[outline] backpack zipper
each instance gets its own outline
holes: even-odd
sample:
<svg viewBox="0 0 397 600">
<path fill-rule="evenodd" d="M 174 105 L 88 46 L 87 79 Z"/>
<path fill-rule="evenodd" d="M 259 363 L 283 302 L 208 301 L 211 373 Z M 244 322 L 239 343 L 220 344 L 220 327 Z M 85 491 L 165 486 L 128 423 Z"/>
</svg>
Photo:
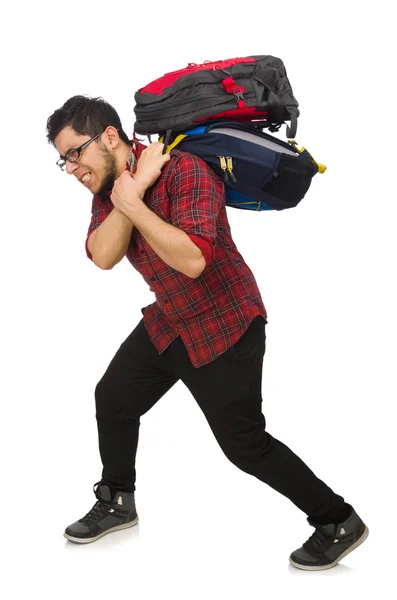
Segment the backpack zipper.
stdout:
<svg viewBox="0 0 397 600">
<path fill-rule="evenodd" d="M 232 157 L 226 157 L 227 161 L 227 169 L 234 184 L 235 182 L 236 184 L 237 180 L 233 172 L 233 170 Z"/>
<path fill-rule="evenodd" d="M 224 180 L 227 181 L 228 179 L 227 169 L 226 160 L 224 156 L 217 155 L 220 160 L 220 166 L 224 173 Z"/>
<path fill-rule="evenodd" d="M 237 180 L 233 172 L 233 168 L 232 157 L 228 156 L 227 157 L 219 155 L 218 156 L 219 160 L 220 158 L 220 166 L 224 173 L 224 181 L 228 181 L 229 175 L 231 179 L 236 184 Z"/>
</svg>

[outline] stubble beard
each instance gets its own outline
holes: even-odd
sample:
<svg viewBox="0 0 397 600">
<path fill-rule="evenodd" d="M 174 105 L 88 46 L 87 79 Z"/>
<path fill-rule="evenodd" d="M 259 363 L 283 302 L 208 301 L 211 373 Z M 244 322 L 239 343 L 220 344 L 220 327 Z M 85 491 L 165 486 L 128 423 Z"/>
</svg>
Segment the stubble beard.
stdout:
<svg viewBox="0 0 397 600">
<path fill-rule="evenodd" d="M 111 191 L 118 176 L 116 165 L 116 160 L 112 153 L 105 148 L 101 153 L 103 157 L 103 175 L 101 184 L 100 188 L 96 194 L 103 194 L 108 191 Z"/>
</svg>

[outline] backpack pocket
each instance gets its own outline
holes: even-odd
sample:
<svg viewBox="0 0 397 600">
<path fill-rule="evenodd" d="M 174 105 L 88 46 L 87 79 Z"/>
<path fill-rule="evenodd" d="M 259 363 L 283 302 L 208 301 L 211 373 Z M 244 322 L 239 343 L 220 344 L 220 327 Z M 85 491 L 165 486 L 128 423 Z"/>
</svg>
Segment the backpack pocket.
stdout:
<svg viewBox="0 0 397 600">
<path fill-rule="evenodd" d="M 274 208 L 279 210 L 283 208 L 296 206 L 303 198 L 311 185 L 313 174 L 313 164 L 310 160 L 285 154 L 281 154 L 277 169 L 272 176 L 261 189 L 266 195 L 271 196 L 274 200 L 272 204 Z"/>
</svg>

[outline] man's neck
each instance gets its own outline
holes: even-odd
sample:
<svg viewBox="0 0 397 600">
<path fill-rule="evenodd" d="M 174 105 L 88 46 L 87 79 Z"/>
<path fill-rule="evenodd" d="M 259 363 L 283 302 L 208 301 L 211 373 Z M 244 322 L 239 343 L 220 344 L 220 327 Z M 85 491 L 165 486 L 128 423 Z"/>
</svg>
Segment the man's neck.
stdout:
<svg viewBox="0 0 397 600">
<path fill-rule="evenodd" d="M 126 164 L 131 146 L 124 143 L 123 143 L 118 154 L 118 156 L 116 156 L 116 165 L 118 177 L 123 173 L 126 168 Z"/>
</svg>

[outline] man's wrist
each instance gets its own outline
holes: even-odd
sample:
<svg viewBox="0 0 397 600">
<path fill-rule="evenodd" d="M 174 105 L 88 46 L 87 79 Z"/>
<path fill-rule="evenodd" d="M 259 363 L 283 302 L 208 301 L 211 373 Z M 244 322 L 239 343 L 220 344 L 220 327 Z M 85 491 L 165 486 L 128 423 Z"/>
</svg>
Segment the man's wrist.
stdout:
<svg viewBox="0 0 397 600">
<path fill-rule="evenodd" d="M 132 176 L 132 177 L 136 185 L 136 190 L 137 194 L 142 201 L 147 188 L 147 187 L 145 184 L 133 175 Z"/>
<path fill-rule="evenodd" d="M 133 223 L 130 217 L 124 212 L 121 209 L 114 206 L 112 212 L 116 212 L 118 216 L 122 223 L 123 223 L 126 225 L 133 225 Z"/>
</svg>

